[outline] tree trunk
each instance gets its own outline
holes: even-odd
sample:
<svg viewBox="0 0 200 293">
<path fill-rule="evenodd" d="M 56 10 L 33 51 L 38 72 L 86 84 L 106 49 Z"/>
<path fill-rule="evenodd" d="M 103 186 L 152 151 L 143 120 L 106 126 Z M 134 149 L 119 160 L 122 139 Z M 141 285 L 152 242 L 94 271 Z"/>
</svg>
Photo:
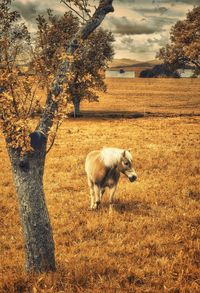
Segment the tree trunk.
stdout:
<svg viewBox="0 0 200 293">
<path fill-rule="evenodd" d="M 37 149 L 32 155 L 22 161 L 17 150 L 10 149 L 8 150 L 10 158 L 16 187 L 19 206 L 21 222 L 22 223 L 25 246 L 26 258 L 26 270 L 29 271 L 40 272 L 55 271 L 54 245 L 51 227 L 48 212 L 45 201 L 43 187 L 43 179 L 45 156 L 45 152 Z"/>
<path fill-rule="evenodd" d="M 74 118 L 79 117 L 80 113 L 80 100 L 76 94 L 73 98 L 74 112 Z"/>
</svg>

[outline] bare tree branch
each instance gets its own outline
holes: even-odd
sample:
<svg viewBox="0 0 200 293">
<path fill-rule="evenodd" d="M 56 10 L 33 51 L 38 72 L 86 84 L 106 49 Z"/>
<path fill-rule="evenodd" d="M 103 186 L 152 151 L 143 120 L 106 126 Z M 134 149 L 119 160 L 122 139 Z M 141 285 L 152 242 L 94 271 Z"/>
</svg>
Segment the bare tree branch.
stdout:
<svg viewBox="0 0 200 293">
<path fill-rule="evenodd" d="M 200 63 L 196 61 L 192 60 L 191 59 L 191 63 L 193 63 L 199 70 L 200 68 Z"/>
<path fill-rule="evenodd" d="M 84 21 L 86 22 L 87 20 L 82 16 L 84 15 L 82 15 L 75 9 L 64 0 L 59 1 L 64 4 L 72 11 L 76 14 L 79 16 L 77 17 L 79 17 Z"/>
</svg>

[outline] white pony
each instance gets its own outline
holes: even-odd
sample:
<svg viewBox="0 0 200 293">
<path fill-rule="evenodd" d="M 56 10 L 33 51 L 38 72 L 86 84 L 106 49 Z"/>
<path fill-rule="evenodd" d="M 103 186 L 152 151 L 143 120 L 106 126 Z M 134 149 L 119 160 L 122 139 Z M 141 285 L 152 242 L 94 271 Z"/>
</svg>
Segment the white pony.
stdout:
<svg viewBox="0 0 200 293">
<path fill-rule="evenodd" d="M 127 150 L 116 148 L 103 148 L 103 149 L 90 152 L 86 157 L 85 166 L 85 170 L 87 174 L 89 189 L 90 187 L 90 193 L 91 203 L 90 208 L 93 210 L 97 209 L 100 203 L 106 187 L 108 187 L 110 191 L 109 201 L 111 208 L 113 204 L 113 199 L 120 176 L 120 172 L 126 175 L 131 182 L 135 181 L 138 178 L 132 164 L 132 157 L 131 152 Z"/>
</svg>

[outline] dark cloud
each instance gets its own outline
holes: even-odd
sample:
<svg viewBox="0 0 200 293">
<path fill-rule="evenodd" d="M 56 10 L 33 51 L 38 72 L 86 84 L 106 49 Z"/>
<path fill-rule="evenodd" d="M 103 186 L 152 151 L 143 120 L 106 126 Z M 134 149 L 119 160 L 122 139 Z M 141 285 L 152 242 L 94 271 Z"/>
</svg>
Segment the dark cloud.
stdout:
<svg viewBox="0 0 200 293">
<path fill-rule="evenodd" d="M 31 21 L 36 18 L 37 14 L 42 11 L 38 11 L 39 5 L 38 7 L 38 3 L 33 2 L 23 3 L 18 1 L 14 1 L 12 7 L 15 9 L 20 12 L 21 16 L 26 20 Z"/>
<path fill-rule="evenodd" d="M 127 17 L 123 16 L 123 17 L 116 18 L 118 17 L 110 17 L 109 21 L 110 19 L 111 30 L 115 33 L 123 35 L 132 35 L 151 34 L 157 32 L 161 32 L 165 29 L 163 27 L 166 25 L 170 25 L 174 24 L 177 19 L 168 17 L 158 16 L 153 16 L 146 18 L 141 19 L 138 22 L 129 20 Z"/>
<path fill-rule="evenodd" d="M 175 23 L 178 19 L 179 18 L 175 18 L 160 16 L 151 16 L 153 17 L 148 17 L 149 22 L 152 22 L 154 27 L 158 28 L 157 29 L 157 31 L 159 31 L 159 27 L 161 28 L 166 25 L 171 25 Z"/>
<path fill-rule="evenodd" d="M 123 50 L 125 49 L 132 53 L 145 53 L 150 51 L 151 49 L 151 45 L 150 45 L 146 42 L 142 44 L 135 41 L 134 38 L 127 36 L 128 37 L 124 37 L 119 44 L 117 44 L 116 48 L 119 50 Z"/>
<path fill-rule="evenodd" d="M 122 38 L 120 42 L 116 45 L 116 48 L 119 50 L 127 50 L 128 52 L 135 53 L 140 53 L 144 54 L 150 52 L 156 52 L 158 51 L 160 47 L 165 46 L 168 41 L 168 37 L 164 35 L 159 36 L 161 37 L 155 37 L 149 38 L 143 42 L 139 41 L 141 42 L 136 41 L 134 37 L 128 36 Z"/>
<path fill-rule="evenodd" d="M 122 3 L 129 4 L 129 5 L 134 3 L 137 1 L 133 0 L 115 0 L 114 3 L 120 3 L 121 4 Z"/>
<path fill-rule="evenodd" d="M 163 6 L 162 7 L 146 8 L 134 8 L 134 11 L 136 11 L 143 14 L 150 14 L 154 13 L 163 15 L 165 13 L 168 11 L 168 8 L 167 8 Z"/>
<path fill-rule="evenodd" d="M 169 3 L 174 4 L 178 3 L 176 4 L 180 3 L 194 5 L 200 5 L 200 0 L 155 0 L 151 2 L 154 3 L 167 3 L 165 4 Z"/>
<path fill-rule="evenodd" d="M 152 46 L 153 45 L 159 45 L 157 46 L 162 47 L 164 46 L 168 43 L 169 39 L 167 35 L 161 35 L 160 37 L 148 38 L 147 40 L 148 44 Z"/>
<path fill-rule="evenodd" d="M 60 12 L 56 10 L 57 6 L 56 0 L 52 0 L 44 1 L 36 0 L 33 2 L 28 1 L 26 2 L 22 2 L 19 0 L 15 1 L 13 1 L 12 5 L 13 9 L 15 9 L 20 12 L 21 16 L 27 21 L 33 23 L 34 23 L 37 16 L 37 15 L 41 14 L 45 15 L 47 13 L 47 9 L 50 8 L 57 14 L 60 14 Z"/>
<path fill-rule="evenodd" d="M 151 34 L 155 32 L 159 32 L 162 31 L 162 27 L 161 21 L 159 26 L 153 24 L 149 24 L 145 22 L 139 22 L 131 21 L 124 16 L 119 18 L 115 17 L 110 17 L 110 23 L 113 28 L 112 30 L 113 32 L 118 34 L 133 35 L 147 34 Z"/>
</svg>

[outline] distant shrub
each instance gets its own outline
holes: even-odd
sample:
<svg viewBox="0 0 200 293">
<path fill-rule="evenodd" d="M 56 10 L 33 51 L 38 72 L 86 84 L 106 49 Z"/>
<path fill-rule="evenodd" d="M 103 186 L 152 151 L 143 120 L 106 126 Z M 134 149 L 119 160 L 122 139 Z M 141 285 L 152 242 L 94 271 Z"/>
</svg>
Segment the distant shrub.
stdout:
<svg viewBox="0 0 200 293">
<path fill-rule="evenodd" d="M 157 77 L 166 78 L 180 78 L 180 74 L 175 70 L 174 70 L 170 67 L 166 65 L 162 64 L 160 65 L 156 65 L 152 68 L 141 71 L 140 76 L 140 77 L 145 78 L 159 78 Z"/>
<path fill-rule="evenodd" d="M 122 74 L 126 72 L 125 71 L 122 67 L 119 71 L 121 75 Z"/>
</svg>

